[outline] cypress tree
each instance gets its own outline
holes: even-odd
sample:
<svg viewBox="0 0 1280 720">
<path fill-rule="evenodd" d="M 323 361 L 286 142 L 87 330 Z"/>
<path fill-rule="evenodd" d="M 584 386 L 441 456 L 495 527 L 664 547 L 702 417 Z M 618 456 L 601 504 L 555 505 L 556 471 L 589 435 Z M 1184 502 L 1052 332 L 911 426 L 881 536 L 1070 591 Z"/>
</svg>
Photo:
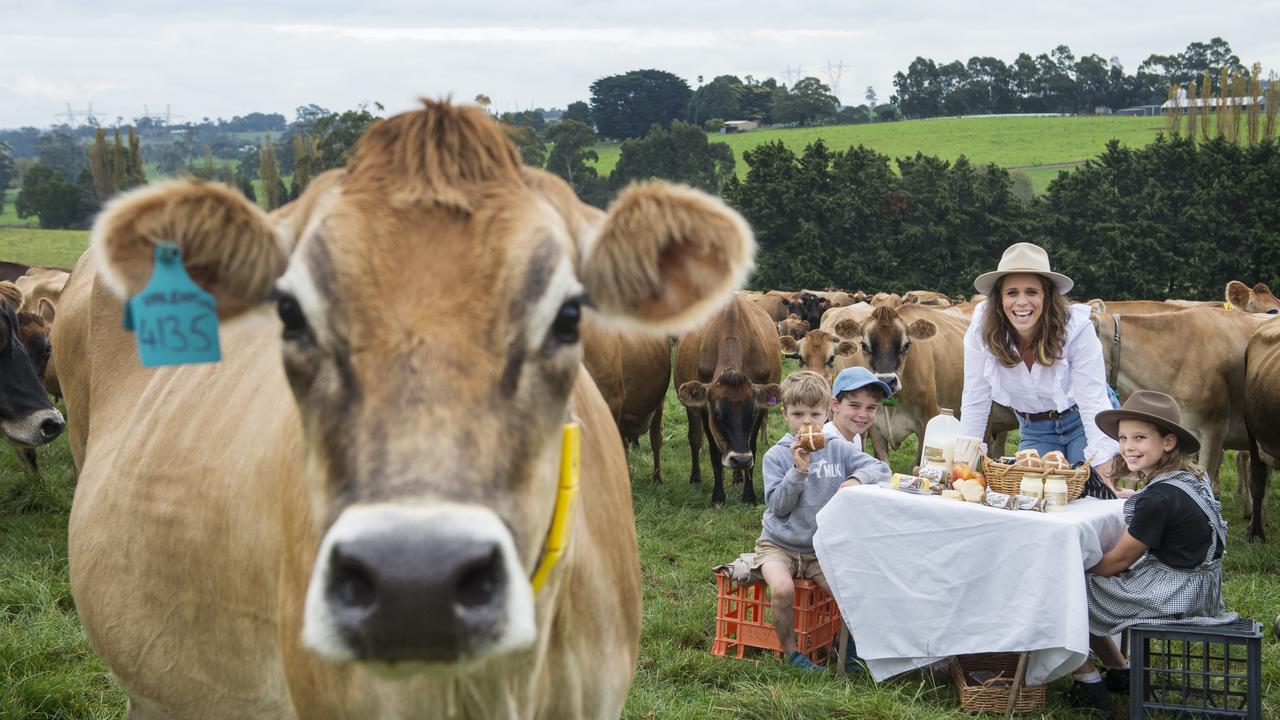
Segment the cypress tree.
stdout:
<svg viewBox="0 0 1280 720">
<path fill-rule="evenodd" d="M 98 128 L 95 133 L 95 139 L 93 145 L 88 149 L 89 167 L 95 197 L 100 201 L 105 201 L 114 193 L 113 176 L 111 165 L 111 154 L 106 142 L 104 128 Z"/>
<path fill-rule="evenodd" d="M 1200 95 L 1203 100 L 1203 106 L 1200 115 L 1201 142 L 1208 142 L 1210 139 L 1210 121 L 1212 110 L 1211 106 L 1213 97 L 1212 80 L 1209 72 L 1205 70 L 1202 75 L 1200 87 Z"/>
<path fill-rule="evenodd" d="M 1198 103 L 1196 95 L 1197 91 L 1197 87 L 1196 82 L 1192 81 L 1187 84 L 1187 106 L 1186 129 L 1186 136 L 1188 140 L 1194 143 L 1197 135 L 1197 124 L 1196 120 L 1198 111 Z"/>
<path fill-rule="evenodd" d="M 123 143 L 120 130 L 117 126 L 114 130 L 114 137 L 112 149 L 111 162 L 112 195 L 128 186 L 127 166 L 127 155 Z"/>
<path fill-rule="evenodd" d="M 1280 79 L 1273 70 L 1269 76 L 1269 82 L 1266 94 L 1266 122 L 1264 132 L 1264 139 L 1271 139 L 1275 137 L 1276 131 L 1276 116 L 1280 108 Z"/>
<path fill-rule="evenodd" d="M 1247 140 L 1249 147 L 1258 143 L 1260 106 L 1262 92 L 1261 83 L 1261 63 L 1254 63 L 1250 75 L 1247 80 L 1248 94 L 1248 105 L 1246 109 L 1247 117 Z"/>
<path fill-rule="evenodd" d="M 270 136 L 266 136 L 260 154 L 260 167 L 259 172 L 266 198 L 266 209 L 273 210 L 280 205 L 282 198 L 279 188 L 281 184 L 278 165 Z"/>
<path fill-rule="evenodd" d="M 140 154 L 140 139 L 134 127 L 130 126 L 128 130 L 128 169 L 129 187 L 141 185 L 146 183 L 145 172 Z"/>
<path fill-rule="evenodd" d="M 1166 128 L 1169 136 L 1177 138 L 1180 134 L 1181 120 L 1181 109 L 1179 105 L 1180 85 L 1177 83 L 1172 83 L 1168 92 L 1169 107 L 1166 113 Z"/>
</svg>

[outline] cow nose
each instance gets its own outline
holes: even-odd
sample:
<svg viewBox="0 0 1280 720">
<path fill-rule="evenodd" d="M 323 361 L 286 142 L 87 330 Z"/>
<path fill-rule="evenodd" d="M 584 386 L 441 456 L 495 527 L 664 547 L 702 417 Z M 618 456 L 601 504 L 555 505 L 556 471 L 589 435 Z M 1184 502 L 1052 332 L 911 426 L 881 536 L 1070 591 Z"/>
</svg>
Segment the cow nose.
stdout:
<svg viewBox="0 0 1280 720">
<path fill-rule="evenodd" d="M 377 535 L 334 544 L 330 553 L 327 601 L 338 629 L 362 659 L 452 661 L 464 656 L 478 641 L 490 640 L 503 629 L 506 578 L 501 548 L 492 540 L 463 538 L 437 539 L 429 544 Z"/>
<path fill-rule="evenodd" d="M 896 373 L 889 374 L 877 374 L 876 378 L 887 384 L 892 392 L 897 392 L 899 388 L 899 379 Z"/>
<path fill-rule="evenodd" d="M 753 456 L 749 453 L 730 453 L 726 455 L 727 464 L 731 469 L 738 470 L 743 470 L 750 469 L 753 465 Z"/>
<path fill-rule="evenodd" d="M 53 441 L 63 430 L 65 423 L 61 418 L 47 418 L 40 424 L 40 430 L 42 437 L 45 442 Z"/>
</svg>

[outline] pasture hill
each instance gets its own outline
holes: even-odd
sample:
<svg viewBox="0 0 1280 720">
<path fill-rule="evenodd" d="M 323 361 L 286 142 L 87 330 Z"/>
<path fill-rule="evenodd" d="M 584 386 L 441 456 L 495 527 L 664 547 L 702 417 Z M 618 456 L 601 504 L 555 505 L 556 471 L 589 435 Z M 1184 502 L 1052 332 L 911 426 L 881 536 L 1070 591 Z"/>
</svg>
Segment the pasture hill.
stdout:
<svg viewBox="0 0 1280 720">
<path fill-rule="evenodd" d="M 964 154 L 975 166 L 995 163 L 1015 173 L 1023 173 L 1029 178 L 1033 192 L 1040 195 L 1061 170 L 1069 170 L 1100 154 L 1112 138 L 1133 149 L 1148 145 L 1165 127 L 1165 118 L 1121 116 L 983 116 L 942 118 L 855 125 L 832 125 L 797 128 L 772 128 L 738 133 L 708 135 L 708 141 L 728 143 L 736 160 L 735 171 L 739 179 L 744 179 L 749 168 L 743 160 L 743 151 L 778 140 L 799 156 L 806 146 L 820 139 L 833 151 L 861 145 L 892 158 L 913 157 L 917 152 L 952 161 Z M 600 176 L 610 175 L 621 154 L 621 143 L 601 143 L 592 147 L 600 159 L 594 164 Z"/>
</svg>

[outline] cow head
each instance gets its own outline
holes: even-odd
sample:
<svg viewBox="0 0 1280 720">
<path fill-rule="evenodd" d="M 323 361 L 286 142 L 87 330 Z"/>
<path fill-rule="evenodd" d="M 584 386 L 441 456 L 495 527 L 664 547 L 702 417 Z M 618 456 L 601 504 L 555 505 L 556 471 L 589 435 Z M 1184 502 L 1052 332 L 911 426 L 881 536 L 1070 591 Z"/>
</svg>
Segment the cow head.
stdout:
<svg viewBox="0 0 1280 720">
<path fill-rule="evenodd" d="M 822 315 L 831 305 L 830 301 L 809 291 L 802 291 L 796 294 L 796 300 L 792 305 L 791 312 L 795 313 L 810 324 L 810 327 L 819 327 Z M 799 311 L 794 307 L 797 301 L 799 305 Z"/>
<path fill-rule="evenodd" d="M 0 430 L 11 443 L 22 446 L 36 446 L 50 442 L 60 434 L 64 426 L 63 417 L 51 404 L 40 379 L 49 356 L 48 327 L 40 314 L 16 312 L 14 308 L 22 305 L 22 294 L 11 282 L 0 282 Z"/>
<path fill-rule="evenodd" d="M 1226 299 L 1229 304 L 1248 313 L 1255 313 L 1280 314 L 1280 301 L 1265 283 L 1258 283 L 1251 289 L 1243 283 L 1233 280 L 1227 284 L 1225 294 Z"/>
<path fill-rule="evenodd" d="M 937 326 L 931 321 L 921 318 L 907 324 L 894 308 L 882 305 L 876 308 L 866 320 L 860 324 L 850 318 L 837 323 L 834 329 L 840 337 L 859 341 L 863 360 L 862 364 L 888 385 L 895 394 L 901 390 L 901 379 L 902 369 L 913 341 L 927 339 L 936 334 Z"/>
<path fill-rule="evenodd" d="M 563 423 L 570 419 L 569 396 L 581 373 L 580 324 L 584 306 L 595 306 L 602 318 L 666 334 L 686 330 L 717 310 L 749 273 L 754 244 L 745 221 L 721 202 L 699 191 L 670 185 L 637 185 L 622 192 L 605 214 L 586 205 L 556 176 L 525 168 L 510 141 L 481 109 L 426 101 L 424 109 L 378 122 L 365 133 L 345 171 L 318 176 L 297 201 L 268 217 L 236 191 L 216 184 L 181 181 L 142 188 L 113 201 L 96 223 L 91 244 L 104 260 L 103 276 L 123 297 L 140 291 L 150 274 L 153 245 L 164 240 L 179 244 L 190 277 L 215 296 L 221 316 L 278 314 L 283 368 L 300 413 L 313 542 L 296 572 L 309 573 L 301 642 L 320 658 L 386 668 L 408 661 L 446 670 L 534 646 L 538 624 L 530 576 L 541 556 L 554 511 Z M 555 596 L 555 574 L 541 592 Z"/>
<path fill-rule="evenodd" d="M 798 342 L 792 337 L 779 338 L 783 356 L 799 360 L 801 370 L 811 370 L 825 376 L 829 383 L 840 370 L 848 366 L 838 361 L 855 357 L 859 349 L 857 342 L 844 339 L 822 330 L 815 330 L 808 333 Z"/>
<path fill-rule="evenodd" d="M 796 340 L 803 338 L 811 329 L 810 323 L 802 319 L 797 314 L 790 314 L 788 318 L 777 323 L 777 329 L 780 337 L 790 337 Z"/>
<path fill-rule="evenodd" d="M 686 407 L 705 410 L 708 427 L 715 443 L 722 451 L 721 462 L 726 468 L 746 470 L 752 467 L 754 460 L 750 444 L 757 414 L 775 406 L 780 396 L 780 387 L 777 383 L 755 384 L 734 365 L 727 365 L 717 372 L 715 380 L 709 383 L 694 380 L 686 382 L 677 389 L 678 398 Z"/>
</svg>

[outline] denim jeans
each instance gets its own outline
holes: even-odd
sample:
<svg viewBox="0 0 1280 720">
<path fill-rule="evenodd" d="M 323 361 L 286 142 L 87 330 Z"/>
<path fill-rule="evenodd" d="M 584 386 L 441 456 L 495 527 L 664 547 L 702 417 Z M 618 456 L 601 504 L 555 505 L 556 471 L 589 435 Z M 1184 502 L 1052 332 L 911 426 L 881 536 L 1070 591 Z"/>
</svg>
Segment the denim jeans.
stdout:
<svg viewBox="0 0 1280 720">
<path fill-rule="evenodd" d="M 1077 408 L 1073 407 L 1056 419 L 1030 420 L 1018 414 L 1021 438 L 1018 450 L 1035 449 L 1042 456 L 1051 451 L 1060 451 L 1073 466 L 1085 460 L 1084 453 L 1087 442 L 1080 414 Z"/>
</svg>

